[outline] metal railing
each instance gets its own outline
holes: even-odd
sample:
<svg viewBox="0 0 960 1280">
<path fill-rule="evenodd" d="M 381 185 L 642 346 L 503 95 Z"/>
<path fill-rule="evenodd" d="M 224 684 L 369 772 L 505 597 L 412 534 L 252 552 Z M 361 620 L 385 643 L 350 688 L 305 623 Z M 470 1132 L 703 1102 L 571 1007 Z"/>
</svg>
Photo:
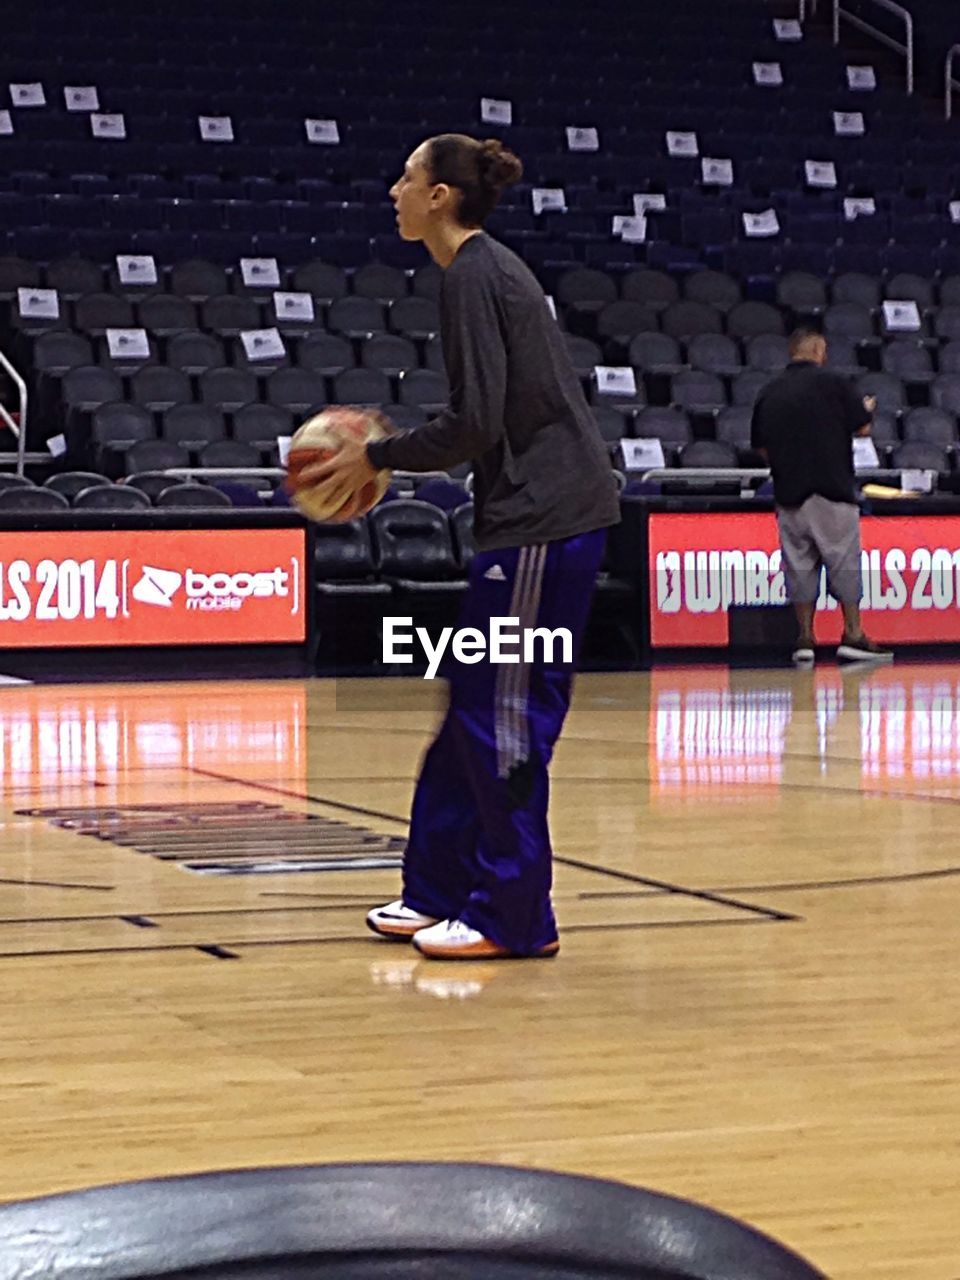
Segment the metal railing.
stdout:
<svg viewBox="0 0 960 1280">
<path fill-rule="evenodd" d="M 954 58 L 960 51 L 960 44 L 954 44 L 947 53 L 945 64 L 944 79 L 944 114 L 947 121 L 952 119 L 952 100 L 954 88 L 960 89 L 960 82 L 953 79 L 953 64 Z"/>
<path fill-rule="evenodd" d="M 859 30 L 871 35 L 882 44 L 905 57 L 906 61 L 906 93 L 911 96 L 914 91 L 914 27 L 912 14 L 905 8 L 891 0 L 869 0 L 903 20 L 905 28 L 905 43 L 901 43 L 841 5 L 840 0 L 833 0 L 833 44 L 838 45 L 841 18 Z"/>
<path fill-rule="evenodd" d="M 26 458 L 27 422 L 28 397 L 27 388 L 23 379 L 1 350 L 0 353 L 0 366 L 9 376 L 17 388 L 19 397 L 19 420 L 15 419 L 4 406 L 0 403 L 0 420 L 11 432 L 17 440 L 16 465 L 16 475 L 23 477 Z M 0 455 L 0 460 L 12 460 L 14 455 Z"/>
</svg>

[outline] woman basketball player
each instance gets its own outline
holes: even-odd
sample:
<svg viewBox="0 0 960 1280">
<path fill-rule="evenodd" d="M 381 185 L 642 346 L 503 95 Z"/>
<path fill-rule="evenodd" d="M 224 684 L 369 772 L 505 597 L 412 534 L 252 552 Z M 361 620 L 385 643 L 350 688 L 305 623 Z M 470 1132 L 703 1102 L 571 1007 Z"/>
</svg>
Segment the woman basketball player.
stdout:
<svg viewBox="0 0 960 1280">
<path fill-rule="evenodd" d="M 488 635 L 491 616 L 517 618 L 521 628 L 569 628 L 577 652 L 608 528 L 620 519 L 614 476 L 561 333 L 534 276 L 517 256 L 482 231 L 504 188 L 520 180 L 522 165 L 499 141 L 449 134 L 428 139 L 412 153 L 391 192 L 402 238 L 423 243 L 444 272 L 440 302 L 442 347 L 450 386 L 449 407 L 425 426 L 368 445 L 346 443 L 334 459 L 305 473 L 339 486 L 345 499 L 384 467 L 417 472 L 446 469 L 469 460 L 473 463 L 476 548 L 460 623 Z M 391 938 L 410 939 L 424 956 L 447 959 L 550 956 L 560 948 L 551 903 L 552 857 L 548 825 L 548 766 L 569 705 L 572 668 L 544 656 L 538 662 L 451 664 L 449 705 L 443 725 L 425 757 L 413 800 L 401 899 L 368 913 L 370 929 Z"/>
</svg>

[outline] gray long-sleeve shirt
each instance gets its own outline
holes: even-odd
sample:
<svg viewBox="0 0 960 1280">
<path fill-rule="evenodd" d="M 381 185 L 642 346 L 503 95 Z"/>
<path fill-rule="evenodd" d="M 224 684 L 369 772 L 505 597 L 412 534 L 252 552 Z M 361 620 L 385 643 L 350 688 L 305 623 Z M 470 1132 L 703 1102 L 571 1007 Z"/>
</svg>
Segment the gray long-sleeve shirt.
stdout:
<svg viewBox="0 0 960 1280">
<path fill-rule="evenodd" d="M 563 339 L 534 275 L 512 251 L 483 233 L 467 239 L 444 274 L 440 302 L 442 347 L 450 386 L 449 407 L 425 425 L 368 445 L 368 456 L 374 467 L 413 471 L 442 470 L 466 461 L 473 461 L 476 545 L 481 551 L 551 541 L 613 525 L 619 521 L 619 503 L 610 463 Z"/>
</svg>

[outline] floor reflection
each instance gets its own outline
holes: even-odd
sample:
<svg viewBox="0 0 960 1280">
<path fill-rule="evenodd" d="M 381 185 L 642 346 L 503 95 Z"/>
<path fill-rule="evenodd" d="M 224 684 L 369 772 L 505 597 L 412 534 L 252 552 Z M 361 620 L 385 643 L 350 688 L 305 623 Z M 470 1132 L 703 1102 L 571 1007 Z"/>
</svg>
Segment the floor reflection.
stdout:
<svg viewBox="0 0 960 1280">
<path fill-rule="evenodd" d="M 690 669 L 652 673 L 650 711 L 651 775 L 654 786 L 665 792 L 678 788 L 723 788 L 731 799 L 745 787 L 765 787 L 780 784 L 791 761 L 813 762 L 824 775 L 833 767 L 860 766 L 861 777 L 869 780 L 952 779 L 960 775 L 960 673 L 953 667 L 824 668 L 808 673 Z"/>
</svg>

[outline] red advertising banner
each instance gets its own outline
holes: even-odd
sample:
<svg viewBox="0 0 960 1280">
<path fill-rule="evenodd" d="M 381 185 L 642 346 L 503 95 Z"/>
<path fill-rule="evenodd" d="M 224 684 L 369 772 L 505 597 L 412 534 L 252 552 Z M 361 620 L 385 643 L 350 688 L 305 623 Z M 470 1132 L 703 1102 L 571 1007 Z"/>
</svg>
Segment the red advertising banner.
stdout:
<svg viewBox="0 0 960 1280">
<path fill-rule="evenodd" d="M 727 645 L 729 639 L 728 612 L 731 605 L 774 605 L 787 603 L 775 514 L 767 512 L 745 513 L 652 513 L 648 522 L 651 637 L 652 646 L 702 647 Z M 919 515 L 906 517 L 865 517 L 861 522 L 864 597 L 861 603 L 865 627 L 874 639 L 886 643 L 929 643 L 960 642 L 960 516 Z M 842 628 L 841 611 L 823 584 L 818 604 L 817 637 L 822 643 L 838 642 Z"/>
<path fill-rule="evenodd" d="M 186 645 L 304 642 L 306 625 L 305 531 L 298 529 L 0 532 L 0 648 L 99 646 Z"/>
</svg>

